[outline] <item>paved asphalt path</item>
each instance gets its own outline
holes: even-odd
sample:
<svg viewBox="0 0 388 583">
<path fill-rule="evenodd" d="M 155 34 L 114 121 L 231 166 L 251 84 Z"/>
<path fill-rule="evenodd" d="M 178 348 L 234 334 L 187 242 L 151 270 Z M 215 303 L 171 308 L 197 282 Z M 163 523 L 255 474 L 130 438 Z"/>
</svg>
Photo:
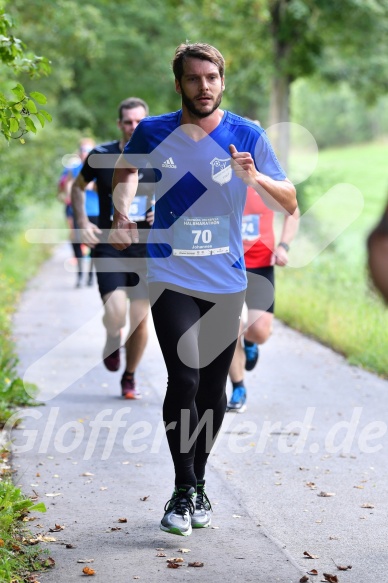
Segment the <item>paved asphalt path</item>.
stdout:
<svg viewBox="0 0 388 583">
<path fill-rule="evenodd" d="M 25 493 L 45 502 L 48 511 L 29 523 L 31 532 L 56 539 L 45 543 L 56 562 L 55 568 L 39 576 L 40 583 L 71 583 L 80 580 L 85 565 L 96 570 L 95 581 L 126 583 L 137 579 L 146 583 L 170 581 L 296 583 L 309 571 L 318 570 L 318 575 L 310 575 L 310 581 L 323 581 L 323 573 L 336 574 L 340 583 L 385 581 L 388 563 L 387 534 L 387 438 L 388 382 L 348 364 L 342 357 L 276 321 L 273 337 L 263 348 L 258 367 L 247 375 L 248 407 L 245 415 L 227 414 L 207 472 L 208 494 L 214 506 L 213 528 L 196 531 L 189 537 L 172 536 L 159 530 L 159 522 L 173 486 L 172 466 L 163 431 L 161 410 L 167 375 L 150 321 L 150 340 L 137 375 L 144 399 L 136 402 L 123 401 L 119 396 L 120 373 L 109 373 L 100 361 L 104 338 L 101 305 L 97 287 L 74 289 L 75 275 L 67 270 L 70 247 L 61 245 L 28 287 L 21 300 L 14 327 L 20 361 L 20 375 L 38 384 L 44 405 L 23 411 L 23 425 L 13 432 L 15 478 Z M 168 568 L 166 560 L 175 557 L 185 560 L 178 569 Z M 188 566 L 189 562 L 202 562 L 200 569 Z M 343 572 L 336 565 L 353 567 Z"/>
</svg>

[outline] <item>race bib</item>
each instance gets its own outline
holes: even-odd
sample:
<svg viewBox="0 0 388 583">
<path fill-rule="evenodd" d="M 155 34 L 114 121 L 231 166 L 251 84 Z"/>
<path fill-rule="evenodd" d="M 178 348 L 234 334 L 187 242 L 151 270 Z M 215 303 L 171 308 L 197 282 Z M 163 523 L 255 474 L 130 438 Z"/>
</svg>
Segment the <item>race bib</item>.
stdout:
<svg viewBox="0 0 388 583">
<path fill-rule="evenodd" d="M 147 195 L 138 195 L 140 196 L 135 196 L 132 202 L 128 216 L 131 220 L 136 221 L 141 221 L 146 219 L 147 203 Z"/>
<path fill-rule="evenodd" d="M 147 205 L 147 195 L 138 195 L 140 196 L 135 196 L 131 204 L 128 216 L 128 218 L 134 221 L 142 221 L 146 219 Z M 112 203 L 112 209 L 110 219 L 112 221 L 114 212 Z"/>
<path fill-rule="evenodd" d="M 242 239 L 248 241 L 257 239 L 260 235 L 259 227 L 260 223 L 260 215 L 243 215 L 242 220 Z"/>
<path fill-rule="evenodd" d="M 196 217 L 192 218 L 183 216 L 174 223 L 173 244 L 173 255 L 178 256 L 205 256 L 222 254 L 229 252 L 229 242 L 230 220 L 229 216 L 211 217 Z"/>
</svg>

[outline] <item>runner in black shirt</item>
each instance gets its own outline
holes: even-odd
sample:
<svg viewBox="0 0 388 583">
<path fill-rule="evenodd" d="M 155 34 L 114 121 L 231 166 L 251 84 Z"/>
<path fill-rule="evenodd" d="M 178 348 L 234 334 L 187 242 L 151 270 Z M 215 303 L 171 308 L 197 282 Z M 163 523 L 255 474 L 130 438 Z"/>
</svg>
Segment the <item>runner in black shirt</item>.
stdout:
<svg viewBox="0 0 388 583">
<path fill-rule="evenodd" d="M 106 242 L 107 238 L 103 232 L 111 227 L 113 211 L 112 194 L 112 181 L 114 166 L 124 146 L 130 139 L 139 121 L 148 115 L 148 105 L 140 98 L 128 98 L 120 104 L 118 126 L 122 134 L 122 139 L 99 145 L 91 151 L 81 171 L 72 188 L 72 203 L 79 228 L 84 230 L 83 238 L 91 247 L 95 246 L 94 254 L 99 288 L 105 309 L 103 321 L 107 331 L 107 337 L 103 353 L 103 361 L 108 370 L 117 371 L 120 366 L 121 329 L 125 326 L 127 307 L 127 296 L 130 300 L 129 314 L 130 322 L 130 331 L 125 343 L 126 353 L 126 366 L 121 380 L 122 396 L 128 399 L 142 398 L 140 392 L 136 389 L 134 376 L 136 368 L 142 356 L 147 340 L 147 320 L 149 308 L 148 291 L 146 279 L 146 246 L 143 242 L 132 246 L 124 251 L 118 251 Z M 145 169 L 139 172 L 140 183 L 139 190 L 130 211 L 130 218 L 137 221 L 140 229 L 149 228 L 153 220 L 153 170 Z M 99 198 L 100 208 L 98 227 L 88 221 L 85 211 L 85 187 L 92 180 L 96 181 Z"/>
</svg>

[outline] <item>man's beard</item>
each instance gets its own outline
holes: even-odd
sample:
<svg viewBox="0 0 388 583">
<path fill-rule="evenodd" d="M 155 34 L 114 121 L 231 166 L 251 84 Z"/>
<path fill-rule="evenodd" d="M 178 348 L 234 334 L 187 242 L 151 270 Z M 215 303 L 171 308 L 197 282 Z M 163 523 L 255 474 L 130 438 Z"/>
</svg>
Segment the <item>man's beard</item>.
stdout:
<svg viewBox="0 0 388 583">
<path fill-rule="evenodd" d="M 181 89 L 181 95 L 183 103 L 190 112 L 194 115 L 199 118 L 205 118 L 211 115 L 219 106 L 222 100 L 223 92 L 221 90 L 214 102 L 212 109 L 208 111 L 202 111 L 198 109 L 195 105 L 194 101 L 187 97 L 182 88 Z"/>
</svg>

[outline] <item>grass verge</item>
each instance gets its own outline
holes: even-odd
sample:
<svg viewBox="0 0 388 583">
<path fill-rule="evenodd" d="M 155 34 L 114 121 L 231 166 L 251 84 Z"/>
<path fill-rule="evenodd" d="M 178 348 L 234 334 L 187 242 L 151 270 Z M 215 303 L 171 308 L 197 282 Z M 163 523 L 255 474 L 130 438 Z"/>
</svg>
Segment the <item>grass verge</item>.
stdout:
<svg viewBox="0 0 388 583">
<path fill-rule="evenodd" d="M 12 338 L 12 316 L 17 304 L 20 294 L 27 282 L 36 272 L 43 261 L 49 257 L 51 249 L 46 245 L 31 245 L 24 239 L 24 225 L 42 227 L 57 224 L 60 220 L 60 205 L 48 207 L 38 205 L 29 208 L 20 218 L 17 224 L 8 229 L 7 236 L 3 231 L 0 243 L 0 326 L 2 333 L 0 340 L 0 429 L 4 426 L 7 420 L 15 411 L 17 407 L 36 405 L 32 396 L 35 388 L 30 385 L 27 394 L 23 382 L 18 376 L 17 368 L 18 362 Z M 33 583 L 36 579 L 32 572 L 53 566 L 54 562 L 41 549 L 39 537 L 33 537 L 25 526 L 31 518 L 29 512 L 46 511 L 43 503 L 36 504 L 33 500 L 26 498 L 12 482 L 11 478 L 12 472 L 8 464 L 9 453 L 4 448 L 0 453 L 0 579 L 1 583 Z"/>
<path fill-rule="evenodd" d="M 297 189 L 303 200 L 303 208 L 308 209 L 333 186 L 339 183 L 347 183 L 355 186 L 362 194 L 364 205 L 360 214 L 336 239 L 304 267 L 296 268 L 277 269 L 276 304 L 276 315 L 288 325 L 321 341 L 346 356 L 351 364 L 358 365 L 388 378 L 388 311 L 380 299 L 369 286 L 366 265 L 366 238 L 373 225 L 378 221 L 385 204 L 388 187 L 388 174 L 386 167 L 388 148 L 387 144 L 366 144 L 357 146 L 327 150 L 320 153 L 318 166 L 313 175 Z M 341 199 L 334 201 L 330 205 L 321 205 L 318 212 L 304 222 L 302 217 L 300 233 L 292 246 L 290 258 L 301 253 L 346 219 L 348 208 Z"/>
</svg>

